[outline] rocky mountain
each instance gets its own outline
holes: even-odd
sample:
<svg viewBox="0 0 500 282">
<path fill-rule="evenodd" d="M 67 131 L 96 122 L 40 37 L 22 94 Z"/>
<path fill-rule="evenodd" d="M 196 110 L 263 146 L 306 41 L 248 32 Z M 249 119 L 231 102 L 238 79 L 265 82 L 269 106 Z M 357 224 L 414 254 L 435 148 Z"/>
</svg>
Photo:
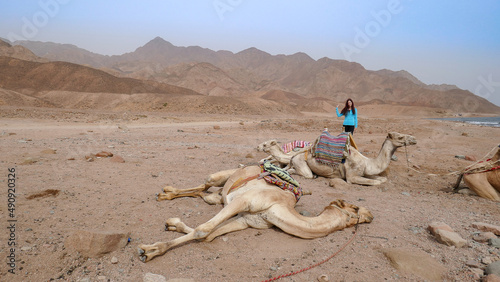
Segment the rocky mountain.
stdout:
<svg viewBox="0 0 500 282">
<path fill-rule="evenodd" d="M 152 80 L 190 89 L 205 95 L 235 97 L 258 97 L 266 99 L 265 94 L 275 90 L 290 93 L 311 99 L 322 98 L 324 103 L 334 105 L 349 97 L 355 100 L 358 105 L 375 101 L 382 103 L 445 108 L 460 112 L 474 111 L 488 113 L 500 113 L 500 108 L 488 101 L 469 92 L 450 85 L 426 85 L 408 72 L 385 70 L 374 71 L 366 70 L 361 64 L 345 61 L 326 58 L 315 60 L 302 52 L 291 55 L 272 55 L 255 48 L 250 48 L 237 53 L 226 51 L 215 51 L 197 46 L 183 47 L 176 46 L 158 37 L 132 52 L 116 56 L 105 56 L 92 53 L 71 45 L 24 41 L 15 43 L 31 48 L 34 53 L 47 59 L 69 61 L 94 67 L 122 77 Z"/>
<path fill-rule="evenodd" d="M 20 91 L 31 91 L 35 92 L 59 90 L 76 92 L 133 94 L 138 93 L 188 94 L 193 95 L 198 93 L 189 89 L 183 88 L 154 81 L 141 80 L 130 78 L 117 77 L 103 71 L 88 67 L 66 62 L 48 62 L 44 63 L 17 59 L 12 57 L 0 56 L 0 75 L 3 79 L 0 83 L 0 87 L 6 89 Z"/>
<path fill-rule="evenodd" d="M 13 46 L 9 43 L 6 41 L 0 40 L 0 56 L 4 56 L 9 57 L 25 60 L 40 62 L 47 62 L 50 60 L 43 58 L 39 57 L 32 52 L 28 49 L 22 46 Z"/>
</svg>

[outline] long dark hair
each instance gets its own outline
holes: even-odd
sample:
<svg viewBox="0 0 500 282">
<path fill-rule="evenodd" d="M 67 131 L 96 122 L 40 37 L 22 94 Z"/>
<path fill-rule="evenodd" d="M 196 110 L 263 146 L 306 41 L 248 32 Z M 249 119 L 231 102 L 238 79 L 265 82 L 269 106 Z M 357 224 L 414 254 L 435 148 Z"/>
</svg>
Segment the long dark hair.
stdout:
<svg viewBox="0 0 500 282">
<path fill-rule="evenodd" d="M 341 114 L 343 114 L 345 116 L 349 109 L 348 102 L 351 101 L 352 105 L 351 110 L 353 115 L 357 113 L 356 112 L 353 100 L 350 98 L 348 98 L 345 103 L 345 105 L 341 112 Z"/>
</svg>

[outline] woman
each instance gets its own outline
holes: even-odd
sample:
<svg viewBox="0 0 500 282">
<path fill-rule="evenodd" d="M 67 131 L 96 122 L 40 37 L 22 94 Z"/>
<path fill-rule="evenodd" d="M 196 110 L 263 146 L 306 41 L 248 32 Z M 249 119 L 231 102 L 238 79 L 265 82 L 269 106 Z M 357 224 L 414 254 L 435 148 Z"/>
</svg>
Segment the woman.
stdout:
<svg viewBox="0 0 500 282">
<path fill-rule="evenodd" d="M 344 132 L 349 132 L 354 135 L 355 127 L 356 129 L 358 124 L 357 117 L 357 112 L 354 105 L 353 101 L 349 98 L 345 103 L 344 107 L 340 113 L 338 109 L 339 105 L 337 105 L 336 110 L 337 115 L 338 117 L 343 116 L 345 117 L 343 124 L 344 128 Z"/>
</svg>

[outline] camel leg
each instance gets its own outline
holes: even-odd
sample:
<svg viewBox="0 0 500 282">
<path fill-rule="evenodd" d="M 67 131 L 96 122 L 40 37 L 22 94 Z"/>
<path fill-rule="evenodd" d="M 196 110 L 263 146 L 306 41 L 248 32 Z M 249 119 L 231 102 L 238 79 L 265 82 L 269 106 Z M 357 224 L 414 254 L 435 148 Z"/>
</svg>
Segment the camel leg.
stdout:
<svg viewBox="0 0 500 282">
<path fill-rule="evenodd" d="M 377 179 L 373 179 L 367 178 L 360 176 L 354 176 L 348 177 L 346 174 L 346 182 L 350 184 L 354 184 L 372 186 L 379 185 L 383 183 L 383 181 Z"/>
<path fill-rule="evenodd" d="M 238 169 L 231 169 L 217 172 L 212 174 L 208 176 L 204 184 L 198 186 L 193 188 L 183 189 L 178 189 L 171 186 L 167 186 L 163 189 L 163 193 L 159 193 L 157 196 L 157 201 L 170 200 L 181 197 L 202 197 L 207 196 L 207 193 L 201 193 L 207 191 L 211 187 L 222 187 L 230 176 Z"/>
<path fill-rule="evenodd" d="M 221 226 L 216 229 L 206 237 L 205 241 L 210 242 L 217 237 L 225 234 L 237 231 L 243 230 L 249 228 L 249 226 L 246 221 L 243 217 L 238 217 L 233 220 L 234 219 L 230 219 L 228 222 Z"/>
<path fill-rule="evenodd" d="M 474 174 L 468 174 L 464 175 L 463 179 L 467 186 L 477 194 L 481 197 L 495 201 L 500 202 L 500 194 L 489 182 L 487 177 L 485 173 L 476 173 Z"/>
<path fill-rule="evenodd" d="M 304 154 L 301 154 L 294 156 L 291 160 L 290 170 L 289 168 L 288 171 L 291 174 L 297 174 L 302 176 L 308 179 L 310 179 L 314 178 L 314 176 L 305 159 Z"/>
<path fill-rule="evenodd" d="M 246 221 L 243 217 L 238 217 L 236 218 L 231 218 L 225 223 L 214 230 L 210 235 L 206 237 L 205 241 L 210 242 L 217 237 L 231 232 L 243 230 L 248 228 L 249 226 Z M 168 231 L 175 231 L 187 234 L 193 231 L 194 229 L 189 227 L 178 218 L 171 218 L 166 221 L 166 225 L 165 229 Z"/>
<path fill-rule="evenodd" d="M 214 230 L 218 226 L 230 218 L 239 213 L 249 209 L 249 201 L 245 199 L 245 197 L 235 199 L 221 210 L 220 212 L 207 222 L 200 225 L 187 234 L 173 240 L 166 242 L 158 242 L 151 245 L 140 244 L 138 250 L 141 261 L 146 262 L 157 256 L 163 255 L 169 250 L 184 243 L 194 240 L 203 239 L 210 235 Z"/>
<path fill-rule="evenodd" d="M 381 182 L 379 183 L 383 183 L 387 181 L 387 178 L 382 176 L 374 175 L 370 176 L 367 176 L 365 177 L 373 180 L 377 180 Z"/>
<path fill-rule="evenodd" d="M 178 218 L 168 218 L 165 224 L 165 230 L 168 231 L 176 231 L 178 232 L 187 234 L 193 231 L 194 229 L 188 226 L 184 223 Z"/>
</svg>

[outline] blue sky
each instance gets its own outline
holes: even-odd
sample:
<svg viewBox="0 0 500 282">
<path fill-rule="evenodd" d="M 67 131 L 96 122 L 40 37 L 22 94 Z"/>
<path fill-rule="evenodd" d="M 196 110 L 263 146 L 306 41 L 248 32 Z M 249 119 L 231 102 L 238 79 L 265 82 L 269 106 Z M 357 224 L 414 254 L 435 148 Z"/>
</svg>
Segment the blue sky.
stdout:
<svg viewBox="0 0 500 282">
<path fill-rule="evenodd" d="M 21 39 L 72 44 L 96 53 L 108 55 L 117 55 L 132 51 L 158 36 L 177 46 L 199 46 L 215 50 L 228 50 L 236 53 L 252 46 L 274 55 L 304 52 L 316 60 L 325 57 L 359 62 L 368 70 L 388 69 L 396 71 L 406 70 L 427 84 L 454 84 L 488 100 L 500 106 L 500 1 L 488 0 L 477 1 L 453 0 L 432 1 L 428 0 L 331 0 L 313 1 L 213 0 L 192 0 L 188 1 L 148 0 L 141 1 L 121 0 L 43 0 L 33 1 L 1 0 L 0 5 L 0 37 L 12 40 Z"/>
</svg>

